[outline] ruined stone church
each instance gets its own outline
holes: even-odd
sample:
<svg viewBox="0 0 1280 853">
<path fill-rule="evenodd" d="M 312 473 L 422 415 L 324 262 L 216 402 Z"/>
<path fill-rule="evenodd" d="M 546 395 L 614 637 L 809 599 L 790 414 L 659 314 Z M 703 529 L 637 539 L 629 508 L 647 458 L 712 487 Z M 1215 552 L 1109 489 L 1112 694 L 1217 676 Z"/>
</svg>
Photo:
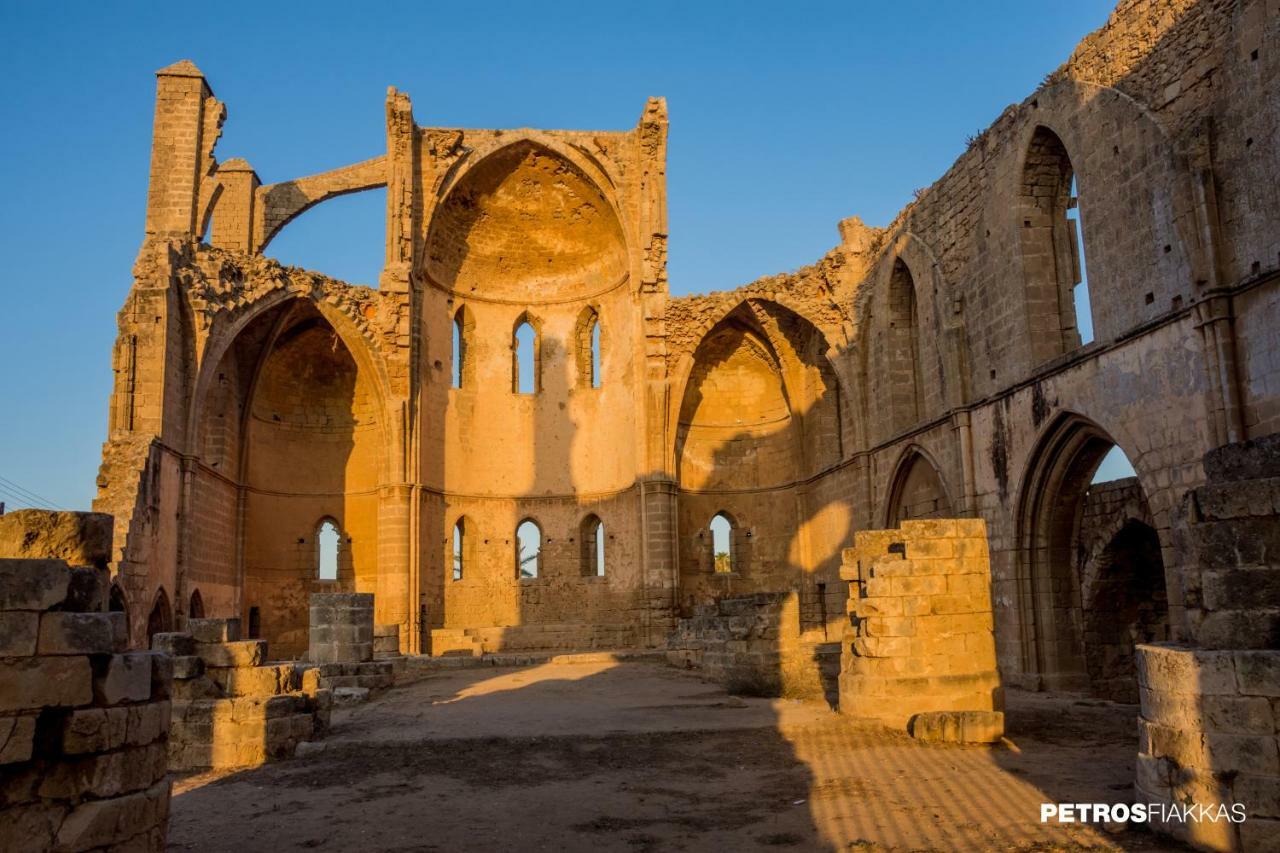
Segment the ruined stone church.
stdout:
<svg viewBox="0 0 1280 853">
<path fill-rule="evenodd" d="M 784 594 L 793 604 L 795 642 L 815 655 L 846 636 L 860 580 L 840 567 L 857 534 L 924 519 L 978 519 L 986 525 L 995 662 L 1004 683 L 1138 701 L 1138 646 L 1174 642 L 1189 655 L 1280 646 L 1276 477 L 1280 444 L 1280 57 L 1274 1 L 1127 0 L 1022 102 L 1009 107 L 885 228 L 844 219 L 836 246 L 810 266 L 713 294 L 671 297 L 667 277 L 667 104 L 653 98 L 626 131 L 474 130 L 421 124 L 406 93 L 388 90 L 385 152 L 308 177 L 260 176 L 245 158 L 222 159 L 216 145 L 227 111 L 201 71 L 185 60 L 158 71 L 146 228 L 113 354 L 115 384 L 94 509 L 115 516 L 112 608 L 125 611 L 135 645 L 189 617 L 235 617 L 279 657 L 306 651 L 310 593 L 373 592 L 377 623 L 397 626 L 402 650 L 433 655 L 509 650 L 659 648 L 679 641 L 684 623 L 727 599 Z M 297 217 L 341 194 L 386 188 L 386 261 L 376 289 L 272 261 L 271 241 Z M 1101 460 L 1122 453 L 1135 476 L 1098 482 Z"/>
</svg>

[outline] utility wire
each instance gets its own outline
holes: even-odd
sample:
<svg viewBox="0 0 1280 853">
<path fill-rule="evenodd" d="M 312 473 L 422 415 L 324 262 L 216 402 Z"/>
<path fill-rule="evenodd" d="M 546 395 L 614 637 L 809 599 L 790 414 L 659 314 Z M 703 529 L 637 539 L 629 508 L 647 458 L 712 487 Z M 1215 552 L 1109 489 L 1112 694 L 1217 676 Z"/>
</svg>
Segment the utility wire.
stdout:
<svg viewBox="0 0 1280 853">
<path fill-rule="evenodd" d="M 19 503 L 31 503 L 37 506 L 58 509 L 63 509 L 58 504 L 0 475 L 0 490 L 8 494 Z"/>
</svg>

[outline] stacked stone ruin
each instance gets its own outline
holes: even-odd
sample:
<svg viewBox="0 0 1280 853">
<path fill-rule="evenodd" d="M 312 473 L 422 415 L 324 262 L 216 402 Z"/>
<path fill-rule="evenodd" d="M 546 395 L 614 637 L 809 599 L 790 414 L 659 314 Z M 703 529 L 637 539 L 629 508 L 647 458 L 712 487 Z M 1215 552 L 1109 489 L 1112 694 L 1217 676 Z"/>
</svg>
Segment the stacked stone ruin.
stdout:
<svg viewBox="0 0 1280 853">
<path fill-rule="evenodd" d="M 188 619 L 185 632 L 158 633 L 153 638 L 154 647 L 173 655 L 174 673 L 172 726 L 169 741 L 169 764 L 173 770 L 248 767 L 293 756 L 299 743 L 320 739 L 327 733 L 333 701 L 332 691 L 321 686 L 318 673 L 294 662 L 269 662 L 266 641 L 240 638 L 240 624 L 238 619 Z"/>
<path fill-rule="evenodd" d="M 840 711 L 851 716 L 878 720 L 923 739 L 986 742 L 999 740 L 1003 733 L 1003 687 L 996 665 L 986 533 L 982 520 L 906 521 L 899 529 L 857 532 L 854 547 L 845 551 L 842 575 L 850 581 L 850 621 L 840 682 Z"/>
<path fill-rule="evenodd" d="M 374 631 L 374 595 L 366 593 L 316 593 L 311 596 L 309 639 L 307 659 L 323 689 L 332 689 L 335 700 L 341 704 L 361 702 L 372 692 L 393 686 L 398 653 L 398 625 L 394 634 L 384 626 L 380 635 Z M 382 657 L 375 661 L 375 647 L 380 650 Z M 390 639 L 393 635 L 397 638 L 394 647 Z"/>
<path fill-rule="evenodd" d="M 1280 608 L 1280 595 L 1266 593 L 1280 588 L 1280 435 L 1268 439 L 1225 446 L 1206 455 L 1207 484 L 1190 491 L 1182 502 L 1175 528 L 1190 600 L 1197 604 L 1189 620 L 1194 627 L 1185 642 L 1143 645 L 1136 650 L 1141 707 L 1135 800 L 1170 807 L 1193 802 L 1215 810 L 1242 803 L 1249 811 L 1244 823 L 1159 820 L 1160 830 L 1207 850 L 1272 850 L 1280 837 Z"/>
<path fill-rule="evenodd" d="M 163 851 L 171 797 L 167 766 L 172 659 L 162 652 L 129 651 L 123 613 L 107 612 L 111 518 L 93 514 L 23 511 L 0 517 L 0 849 L 10 853 L 26 851 Z"/>
</svg>

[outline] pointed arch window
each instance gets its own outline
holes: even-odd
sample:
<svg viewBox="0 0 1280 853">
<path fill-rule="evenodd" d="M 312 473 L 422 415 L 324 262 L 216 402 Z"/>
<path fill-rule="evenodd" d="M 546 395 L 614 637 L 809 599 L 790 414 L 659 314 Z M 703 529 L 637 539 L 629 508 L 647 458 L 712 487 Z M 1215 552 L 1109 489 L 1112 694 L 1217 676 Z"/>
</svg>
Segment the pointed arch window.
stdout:
<svg viewBox="0 0 1280 853">
<path fill-rule="evenodd" d="M 463 309 L 459 308 L 454 316 L 452 326 L 452 364 L 451 387 L 457 389 L 463 386 L 466 357 L 466 345 L 465 322 Z"/>
<path fill-rule="evenodd" d="M 915 280 L 908 266 L 899 258 L 894 263 L 889 286 L 888 327 L 886 331 L 888 399 L 892 422 L 892 432 L 896 433 L 916 423 L 920 417 L 920 382 L 919 375 L 920 347 Z"/>
<path fill-rule="evenodd" d="M 1036 128 L 1028 147 L 1022 173 L 1018 208 L 1028 330 L 1033 360 L 1038 364 L 1094 340 L 1095 334 L 1085 258 L 1079 187 L 1073 164 L 1061 139 L 1051 129 L 1041 126 Z"/>
<path fill-rule="evenodd" d="M 712 563 L 713 573 L 724 574 L 734 572 L 737 568 L 737 556 L 735 552 L 736 526 L 731 517 L 725 512 L 720 512 L 713 517 L 709 524 Z"/>
<path fill-rule="evenodd" d="M 579 388 L 600 388 L 602 384 L 602 327 L 598 310 L 592 306 L 588 306 L 580 313 L 576 327 L 576 348 Z"/>
<path fill-rule="evenodd" d="M 596 515 L 589 515 L 583 522 L 581 528 L 581 553 L 582 575 L 586 577 L 604 577 L 606 573 L 605 548 L 606 540 L 605 525 Z"/>
<path fill-rule="evenodd" d="M 531 519 L 526 519 L 518 525 L 516 533 L 515 565 L 517 578 L 521 580 L 531 580 L 539 577 L 541 566 L 542 531 L 537 523 Z"/>
<path fill-rule="evenodd" d="M 324 519 L 318 527 L 316 535 L 317 547 L 317 578 L 322 581 L 337 581 L 338 575 L 339 557 L 341 538 L 337 524 L 331 519 Z"/>
<path fill-rule="evenodd" d="M 460 517 L 453 527 L 451 544 L 452 552 L 452 573 L 451 577 L 453 581 L 462 581 L 468 562 L 466 555 L 467 540 L 466 535 L 466 520 Z"/>
<path fill-rule="evenodd" d="M 518 394 L 536 394 L 541 390 L 540 377 L 540 333 L 535 321 L 523 314 L 513 330 L 512 343 L 512 392 Z"/>
</svg>

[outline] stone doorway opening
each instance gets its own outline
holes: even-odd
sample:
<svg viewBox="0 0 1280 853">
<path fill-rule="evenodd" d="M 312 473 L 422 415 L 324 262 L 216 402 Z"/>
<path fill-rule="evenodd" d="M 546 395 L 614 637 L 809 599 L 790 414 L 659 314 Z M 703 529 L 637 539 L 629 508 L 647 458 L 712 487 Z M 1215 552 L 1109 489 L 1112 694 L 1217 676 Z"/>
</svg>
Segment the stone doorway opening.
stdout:
<svg viewBox="0 0 1280 853">
<path fill-rule="evenodd" d="M 1018 578 L 1022 665 L 1029 687 L 1077 692 L 1100 699 L 1137 704 L 1138 690 L 1134 654 L 1135 645 L 1169 639 L 1169 610 L 1160 537 L 1143 485 L 1123 451 L 1104 430 L 1081 416 L 1067 416 L 1046 433 L 1024 486 L 1019 519 Z"/>
</svg>

